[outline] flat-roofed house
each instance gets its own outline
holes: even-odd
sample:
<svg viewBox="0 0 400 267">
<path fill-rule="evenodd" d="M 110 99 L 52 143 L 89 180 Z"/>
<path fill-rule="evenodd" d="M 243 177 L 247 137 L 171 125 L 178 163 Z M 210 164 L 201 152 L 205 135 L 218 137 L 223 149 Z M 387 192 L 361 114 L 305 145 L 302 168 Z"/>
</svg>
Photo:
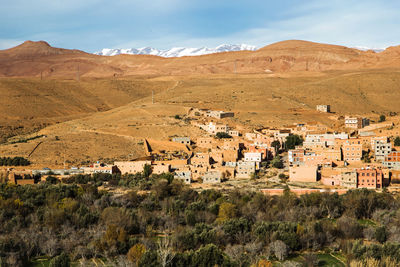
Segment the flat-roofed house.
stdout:
<svg viewBox="0 0 400 267">
<path fill-rule="evenodd" d="M 211 160 L 209 153 L 196 153 L 191 159 L 190 161 L 191 165 L 196 166 L 210 166 Z"/>
<path fill-rule="evenodd" d="M 373 189 L 382 188 L 383 186 L 383 182 L 384 178 L 382 170 L 380 169 L 370 168 L 369 167 L 365 168 L 357 169 L 357 177 L 358 175 L 357 183 L 357 187 L 360 188 L 366 188 Z"/>
<path fill-rule="evenodd" d="M 387 167 L 388 169 L 395 170 L 400 170 L 400 151 L 392 151 L 391 153 L 386 156 L 384 162 L 383 161 L 383 166 Z"/>
<path fill-rule="evenodd" d="M 291 166 L 293 167 L 289 167 L 289 180 L 293 182 L 305 182 L 307 183 L 312 182 L 316 182 L 318 177 L 318 167 L 316 166 Z"/>
<path fill-rule="evenodd" d="M 173 137 L 172 140 L 174 142 L 180 143 L 182 144 L 189 145 L 191 144 L 191 140 L 190 137 Z"/>
<path fill-rule="evenodd" d="M 346 116 L 345 119 L 345 127 L 347 128 L 356 129 L 360 129 L 365 127 L 369 125 L 370 123 L 369 119 L 365 118 L 358 117 L 354 117 Z"/>
<path fill-rule="evenodd" d="M 87 167 L 83 167 L 84 172 L 85 174 L 104 173 L 112 174 L 116 173 L 120 173 L 120 171 L 118 167 L 114 165 L 109 165 L 102 163 L 96 163 L 91 166 Z"/>
<path fill-rule="evenodd" d="M 362 157 L 362 151 L 363 145 L 361 144 L 353 144 L 345 143 L 342 148 L 343 154 L 343 160 L 347 162 L 354 162 L 361 161 Z"/>
<path fill-rule="evenodd" d="M 316 108 L 316 110 L 321 112 L 330 113 L 330 105 L 317 105 Z"/>
<path fill-rule="evenodd" d="M 251 175 L 255 173 L 256 171 L 256 163 L 251 161 L 239 161 L 241 162 L 237 162 L 236 173 L 236 177 L 239 178 L 251 178 Z"/>
<path fill-rule="evenodd" d="M 212 143 L 213 145 L 214 138 L 210 137 L 201 137 L 197 139 L 196 144 L 198 147 L 211 149 L 212 147 Z"/>
<path fill-rule="evenodd" d="M 122 174 L 134 174 L 143 172 L 145 164 L 146 165 L 151 165 L 151 161 L 147 160 L 143 160 L 145 161 L 118 161 L 114 162 L 114 164 L 119 170 Z"/>
<path fill-rule="evenodd" d="M 169 164 L 165 164 L 162 163 L 158 164 L 152 165 L 152 173 L 155 174 L 169 173 L 171 170 L 171 165 Z"/>
<path fill-rule="evenodd" d="M 183 170 L 179 171 L 175 171 L 174 178 L 174 179 L 181 180 L 186 184 L 190 184 L 192 180 L 192 174 L 190 170 Z"/>
<path fill-rule="evenodd" d="M 375 160 L 378 161 L 384 161 L 386 156 L 390 154 L 392 150 L 392 146 L 390 142 L 379 140 L 375 140 L 373 148 L 375 156 Z"/>
<path fill-rule="evenodd" d="M 209 171 L 208 171 L 201 177 L 203 181 L 203 183 L 207 184 L 208 183 L 221 183 L 221 182 L 223 178 L 223 174 L 221 171 L 217 170 L 211 170 Z"/>
</svg>

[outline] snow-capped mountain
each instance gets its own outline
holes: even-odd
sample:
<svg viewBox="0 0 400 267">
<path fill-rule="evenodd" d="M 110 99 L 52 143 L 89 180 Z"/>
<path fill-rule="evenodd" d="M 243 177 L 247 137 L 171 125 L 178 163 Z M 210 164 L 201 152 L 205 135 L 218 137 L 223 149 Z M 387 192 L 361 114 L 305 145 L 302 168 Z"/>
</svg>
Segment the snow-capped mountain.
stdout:
<svg viewBox="0 0 400 267">
<path fill-rule="evenodd" d="M 135 49 L 136 48 L 126 49 L 111 49 L 105 48 L 99 52 L 94 53 L 98 55 L 108 56 L 112 56 L 121 54 L 144 55 L 154 55 L 164 57 L 171 57 L 194 56 L 203 55 L 207 54 L 225 52 L 236 51 L 249 50 L 253 51 L 257 49 L 255 46 L 243 44 L 237 45 L 232 45 L 225 44 L 212 48 L 205 47 L 197 48 L 192 48 L 178 47 L 172 48 L 168 50 L 159 50 L 154 48 L 148 47 L 141 48 Z"/>
<path fill-rule="evenodd" d="M 382 48 L 372 48 L 361 46 L 354 46 L 356 47 L 351 47 L 357 49 L 357 50 L 366 51 L 371 50 L 377 53 L 383 52 L 386 49 Z"/>
</svg>

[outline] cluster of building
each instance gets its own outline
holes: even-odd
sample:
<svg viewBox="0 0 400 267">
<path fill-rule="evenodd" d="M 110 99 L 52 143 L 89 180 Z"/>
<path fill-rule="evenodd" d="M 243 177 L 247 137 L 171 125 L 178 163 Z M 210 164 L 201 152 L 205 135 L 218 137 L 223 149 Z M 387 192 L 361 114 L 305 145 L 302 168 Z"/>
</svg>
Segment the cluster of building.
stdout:
<svg viewBox="0 0 400 267">
<path fill-rule="evenodd" d="M 45 177 L 50 174 L 65 176 L 76 174 L 116 173 L 127 174 L 135 174 L 142 173 L 146 167 L 154 174 L 173 173 L 175 179 L 179 179 L 188 184 L 193 182 L 204 183 L 220 183 L 225 180 L 252 178 L 272 159 L 281 151 L 285 151 L 285 142 L 290 135 L 298 135 L 302 137 L 303 141 L 302 145 L 288 151 L 287 162 L 289 180 L 294 183 L 312 183 L 331 187 L 379 189 L 393 183 L 400 183 L 400 149 L 393 146 L 390 139 L 386 136 L 378 136 L 373 132 L 361 131 L 371 123 L 366 118 L 345 116 L 344 121 L 344 127 L 348 130 L 341 132 L 330 132 L 327 126 L 318 123 L 296 124 L 278 129 L 276 128 L 249 129 L 230 127 L 225 119 L 234 117 L 234 113 L 214 110 L 190 108 L 187 115 L 192 118 L 191 123 L 205 131 L 201 137 L 175 136 L 171 138 L 172 142 L 182 144 L 185 151 L 164 151 L 150 152 L 146 158 L 130 161 L 117 161 L 112 164 L 106 164 L 98 162 L 86 167 L 63 170 L 57 170 L 9 171 L 5 174 L 0 173 L 0 177 L 7 175 L 7 179 L 16 184 L 35 183 L 33 176 L 38 175 Z M 317 111 L 331 113 L 330 105 L 318 105 Z M 217 138 L 217 133 L 224 133 L 230 135 L 225 138 Z"/>
<path fill-rule="evenodd" d="M 349 188 L 363 188 L 378 189 L 389 185 L 390 181 L 396 181 L 400 175 L 400 151 L 395 151 L 395 149 L 387 136 L 378 136 L 373 132 L 361 132 L 359 130 L 369 125 L 369 120 L 364 118 L 346 116 L 344 121 L 345 127 L 352 133 L 351 137 L 347 132 L 337 133 L 322 132 L 316 133 L 303 131 L 297 132 L 305 138 L 302 146 L 299 146 L 294 149 L 288 151 L 289 175 L 290 181 L 304 183 L 320 183 L 327 186 L 337 186 Z M 317 107 L 318 110 L 323 109 Z"/>
</svg>

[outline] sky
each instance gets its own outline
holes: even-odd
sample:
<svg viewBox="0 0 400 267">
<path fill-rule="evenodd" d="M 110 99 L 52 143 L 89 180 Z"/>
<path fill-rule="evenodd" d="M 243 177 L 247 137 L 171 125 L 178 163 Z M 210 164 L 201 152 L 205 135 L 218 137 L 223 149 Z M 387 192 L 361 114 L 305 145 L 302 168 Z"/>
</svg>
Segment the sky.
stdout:
<svg viewBox="0 0 400 267">
<path fill-rule="evenodd" d="M 168 49 L 172 47 L 215 47 L 221 44 L 248 44 L 260 47 L 283 40 L 297 39 L 356 47 L 381 48 L 400 44 L 400 0 L 394 0 L 225 0 L 80 0 L 0 0 L 0 49 L 10 48 L 27 40 L 45 40 L 53 46 L 95 52 L 105 48 L 138 48 L 148 46 L 160 49 Z"/>
</svg>

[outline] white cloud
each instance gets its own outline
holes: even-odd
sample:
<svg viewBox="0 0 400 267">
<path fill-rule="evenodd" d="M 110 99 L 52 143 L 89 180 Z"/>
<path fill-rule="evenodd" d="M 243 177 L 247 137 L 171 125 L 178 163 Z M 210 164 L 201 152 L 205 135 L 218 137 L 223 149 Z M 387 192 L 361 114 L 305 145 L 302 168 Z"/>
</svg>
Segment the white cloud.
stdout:
<svg viewBox="0 0 400 267">
<path fill-rule="evenodd" d="M 0 49 L 7 49 L 18 45 L 22 43 L 24 41 L 19 40 L 7 39 L 0 39 Z"/>
</svg>

